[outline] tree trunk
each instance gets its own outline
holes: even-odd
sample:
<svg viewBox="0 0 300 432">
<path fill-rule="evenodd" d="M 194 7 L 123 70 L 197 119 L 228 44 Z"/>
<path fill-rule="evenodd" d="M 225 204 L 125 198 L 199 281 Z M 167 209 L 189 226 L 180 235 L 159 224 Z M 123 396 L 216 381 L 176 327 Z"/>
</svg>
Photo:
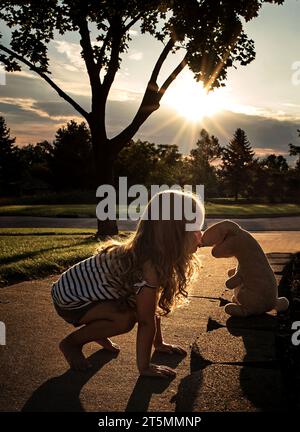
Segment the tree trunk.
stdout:
<svg viewBox="0 0 300 432">
<path fill-rule="evenodd" d="M 113 169 L 114 157 L 110 147 L 110 142 L 101 132 L 99 126 L 90 125 L 91 127 L 91 131 L 94 159 L 96 186 L 97 189 L 100 185 L 106 184 L 114 186 L 114 178 Z M 97 230 L 96 237 L 100 239 L 118 234 L 118 229 L 116 220 L 105 219 L 107 220 L 97 220 Z M 104 199 L 102 198 L 96 198 L 96 205 Z"/>
</svg>

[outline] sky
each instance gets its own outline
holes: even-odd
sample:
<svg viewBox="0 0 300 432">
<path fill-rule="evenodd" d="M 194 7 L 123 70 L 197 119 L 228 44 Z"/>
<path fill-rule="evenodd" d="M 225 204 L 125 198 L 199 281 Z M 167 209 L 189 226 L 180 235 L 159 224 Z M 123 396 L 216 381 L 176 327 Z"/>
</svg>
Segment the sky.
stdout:
<svg viewBox="0 0 300 432">
<path fill-rule="evenodd" d="M 256 59 L 245 67 L 230 68 L 225 88 L 205 97 L 201 85 L 196 83 L 191 72 L 186 68 L 172 84 L 162 99 L 160 109 L 152 114 L 134 137 L 159 144 L 177 144 L 182 152 L 186 154 L 194 147 L 202 127 L 219 138 L 221 145 L 227 145 L 237 127 L 244 129 L 257 156 L 262 157 L 271 153 L 288 156 L 288 143 L 300 144 L 297 130 L 300 126 L 300 28 L 299 24 L 300 0 L 288 0 L 281 6 L 265 4 L 258 17 L 245 24 L 246 33 L 255 41 Z M 4 116 L 18 146 L 43 140 L 53 141 L 57 129 L 71 119 L 82 121 L 81 116 L 37 75 L 23 66 L 21 73 L 5 73 L 4 86 L 2 73 L 0 89 L 0 114 Z M 136 25 L 131 32 L 132 39 L 129 50 L 124 56 L 107 103 L 107 132 L 109 137 L 113 137 L 129 124 L 138 107 L 153 67 L 163 47 L 162 43 L 147 35 L 141 35 Z M 51 78 L 86 109 L 90 109 L 90 92 L 85 67 L 80 55 L 79 37 L 74 34 L 56 35 L 54 41 L 49 44 Z M 177 55 L 170 55 L 159 78 L 160 85 L 168 74 L 184 55 L 181 49 Z M 0 21 L 0 30 L 3 35 L 2 43 L 9 47 L 10 31 Z M 96 34 L 93 30 L 90 37 L 95 40 Z M 293 158 L 287 158 L 291 163 Z"/>
</svg>

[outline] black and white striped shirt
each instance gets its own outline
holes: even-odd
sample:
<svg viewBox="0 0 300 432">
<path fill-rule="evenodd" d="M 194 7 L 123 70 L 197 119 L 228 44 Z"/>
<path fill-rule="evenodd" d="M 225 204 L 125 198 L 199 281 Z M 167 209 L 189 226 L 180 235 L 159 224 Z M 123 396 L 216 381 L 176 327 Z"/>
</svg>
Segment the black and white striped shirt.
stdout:
<svg viewBox="0 0 300 432">
<path fill-rule="evenodd" d="M 133 290 L 129 290 L 122 280 L 120 275 L 125 271 L 117 255 L 116 249 L 112 249 L 93 256 L 76 264 L 63 273 L 57 281 L 53 284 L 51 292 L 52 298 L 55 304 L 64 309 L 78 309 L 96 301 L 103 300 L 114 300 L 129 296 L 133 294 L 138 294 L 141 288 L 146 285 L 155 288 L 143 280 L 133 284 Z"/>
</svg>

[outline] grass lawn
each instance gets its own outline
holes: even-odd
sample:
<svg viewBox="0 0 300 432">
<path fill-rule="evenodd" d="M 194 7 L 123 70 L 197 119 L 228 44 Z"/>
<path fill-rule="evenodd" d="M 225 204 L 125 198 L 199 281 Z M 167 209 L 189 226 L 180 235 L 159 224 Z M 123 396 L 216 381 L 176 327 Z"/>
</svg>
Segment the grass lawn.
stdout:
<svg viewBox="0 0 300 432">
<path fill-rule="evenodd" d="M 100 243 L 95 240 L 92 236 L 95 230 L 83 229 L 62 229 L 22 228 L 18 229 L 6 228 L 0 228 L 0 287 L 13 283 L 25 280 L 36 279 L 64 271 L 69 266 L 93 254 Z"/>
<path fill-rule="evenodd" d="M 207 202 L 205 205 L 207 216 L 250 217 L 271 216 L 282 215 L 300 215 L 300 204 L 248 204 L 244 203 L 236 204 L 219 204 Z M 29 216 L 52 217 L 95 217 L 95 205 L 91 204 L 68 204 L 62 205 L 16 205 L 0 206 L 0 216 Z M 124 206 L 120 206 L 119 212 L 124 215 L 126 209 Z"/>
</svg>

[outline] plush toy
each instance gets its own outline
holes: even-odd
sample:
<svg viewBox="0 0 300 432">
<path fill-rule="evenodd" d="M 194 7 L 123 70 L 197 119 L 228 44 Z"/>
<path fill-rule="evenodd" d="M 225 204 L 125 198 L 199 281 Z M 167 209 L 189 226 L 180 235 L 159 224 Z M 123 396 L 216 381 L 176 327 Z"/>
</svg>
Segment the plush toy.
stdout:
<svg viewBox="0 0 300 432">
<path fill-rule="evenodd" d="M 287 309 L 289 305 L 288 300 L 284 297 L 278 298 L 278 290 L 275 276 L 264 252 L 259 244 L 249 232 L 243 229 L 237 224 L 229 220 L 224 220 L 212 226 L 204 231 L 202 239 L 202 246 L 213 246 L 212 255 L 217 258 L 234 257 L 239 261 L 237 267 L 228 271 L 229 278 L 226 282 L 226 287 L 230 289 L 234 289 L 234 294 L 230 303 L 225 306 L 225 312 L 233 316 L 243 317 L 262 314 L 271 310 L 283 311 Z"/>
</svg>

